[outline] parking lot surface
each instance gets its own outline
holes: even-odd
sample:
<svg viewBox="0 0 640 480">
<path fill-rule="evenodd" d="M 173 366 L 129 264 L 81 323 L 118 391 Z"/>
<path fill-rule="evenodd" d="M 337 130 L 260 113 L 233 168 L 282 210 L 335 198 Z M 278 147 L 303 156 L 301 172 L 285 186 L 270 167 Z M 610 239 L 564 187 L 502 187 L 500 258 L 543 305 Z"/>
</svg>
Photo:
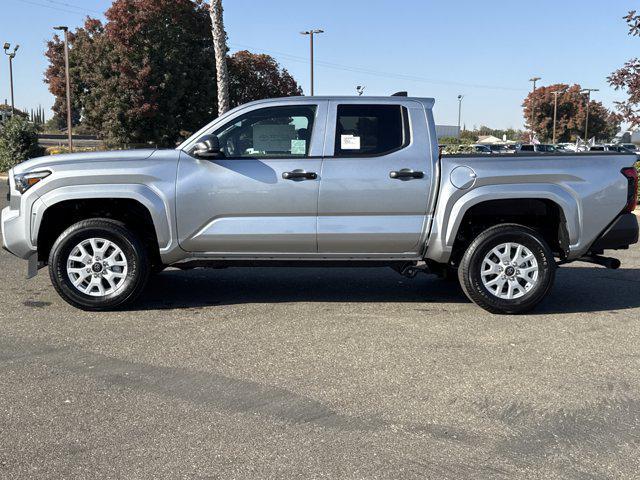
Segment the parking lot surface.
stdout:
<svg viewBox="0 0 640 480">
<path fill-rule="evenodd" d="M 640 247 L 616 255 L 624 264 L 618 272 L 584 264 L 560 268 L 553 294 L 531 315 L 493 316 L 470 304 L 456 284 L 425 275 L 407 280 L 389 269 L 247 269 L 166 271 L 153 278 L 144 296 L 126 312 L 86 313 L 68 306 L 54 292 L 45 269 L 32 281 L 23 279 L 27 264 L 2 251 L 0 264 L 0 478 L 342 478 L 347 479 L 398 478 L 637 478 L 640 467 Z"/>
</svg>

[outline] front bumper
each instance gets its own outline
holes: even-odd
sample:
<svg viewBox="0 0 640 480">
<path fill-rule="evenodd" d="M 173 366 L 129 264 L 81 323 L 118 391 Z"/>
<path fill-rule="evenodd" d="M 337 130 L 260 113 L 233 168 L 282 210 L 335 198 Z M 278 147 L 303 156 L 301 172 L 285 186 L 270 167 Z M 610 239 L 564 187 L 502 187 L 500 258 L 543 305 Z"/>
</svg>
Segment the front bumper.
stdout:
<svg viewBox="0 0 640 480">
<path fill-rule="evenodd" d="M 639 230 L 638 221 L 636 215 L 632 213 L 624 213 L 619 216 L 598 238 L 591 246 L 590 252 L 598 254 L 605 250 L 616 249 L 626 249 L 631 245 L 637 243 L 639 239 Z"/>
<path fill-rule="evenodd" d="M 21 214 L 20 210 L 14 210 L 9 207 L 5 207 L 2 211 L 1 218 L 1 226 L 3 247 L 11 253 L 23 259 L 29 259 L 35 253 L 37 253 L 36 247 L 31 244 L 29 232 L 30 230 L 28 220 L 30 220 Z"/>
</svg>

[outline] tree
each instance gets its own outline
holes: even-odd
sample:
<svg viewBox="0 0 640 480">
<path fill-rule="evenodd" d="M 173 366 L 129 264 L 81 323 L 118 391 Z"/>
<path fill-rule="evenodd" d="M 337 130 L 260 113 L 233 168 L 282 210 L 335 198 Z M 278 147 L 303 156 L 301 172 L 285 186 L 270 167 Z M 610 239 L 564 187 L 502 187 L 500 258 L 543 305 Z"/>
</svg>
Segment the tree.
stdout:
<svg viewBox="0 0 640 480">
<path fill-rule="evenodd" d="M 56 129 L 66 128 L 67 119 L 66 86 L 64 55 L 64 42 L 58 35 L 54 35 L 53 39 L 47 43 L 47 48 L 45 55 L 49 61 L 49 65 L 45 73 L 44 82 L 48 84 L 50 92 L 55 96 L 54 104 L 52 108 L 54 114 Z M 83 90 L 83 85 L 78 74 L 78 56 L 70 51 L 69 66 L 70 67 L 72 107 L 72 125 L 76 126 L 80 121 L 81 106 L 80 101 Z M 69 32 L 69 46 L 73 45 L 76 40 L 76 34 Z M 76 31 L 78 35 L 82 35 L 83 31 L 80 29 Z"/>
<path fill-rule="evenodd" d="M 622 90 L 626 92 L 628 96 L 627 100 L 620 102 L 616 102 L 617 108 L 624 120 L 630 123 L 634 126 L 640 125 L 640 59 L 636 57 L 629 60 L 622 67 L 611 74 L 607 79 L 610 85 L 617 90 Z M 629 35 L 634 36 L 640 36 L 640 17 L 634 9 L 627 14 L 624 18 L 629 27 Z"/>
<path fill-rule="evenodd" d="M 37 130 L 35 125 L 31 124 L 25 116 L 21 115 L 15 115 L 2 124 L 0 128 L 0 171 L 6 171 L 15 165 L 30 158 L 36 157 L 41 154 L 41 150 L 38 145 Z"/>
<path fill-rule="evenodd" d="M 302 89 L 286 69 L 280 67 L 276 60 L 269 55 L 261 54 L 254 54 L 244 50 L 236 53 L 228 58 L 230 82 L 230 102 L 232 107 L 255 100 L 267 98 L 302 95 Z"/>
<path fill-rule="evenodd" d="M 553 138 L 554 93 L 551 92 L 562 91 L 558 96 L 556 139 L 561 142 L 574 141 L 578 136 L 583 137 L 586 117 L 586 104 L 587 96 L 581 92 L 582 88 L 578 85 L 555 84 L 538 88 L 527 96 L 523 104 L 525 121 L 528 129 L 531 130 L 531 114 L 532 102 L 535 98 L 535 117 L 533 121 L 533 129 L 540 140 L 549 141 Z M 619 115 L 611 112 L 604 107 L 601 102 L 591 100 L 589 104 L 589 137 L 594 136 L 598 139 L 610 140 L 618 131 L 621 119 Z"/>
<path fill-rule="evenodd" d="M 224 27 L 223 18 L 223 9 L 221 0 L 211 0 L 210 9 L 210 15 L 212 26 L 212 33 L 215 56 L 218 94 L 218 114 L 221 115 L 230 109 L 229 86 L 230 80 L 227 65 L 227 55 L 228 49 L 226 41 L 227 37 Z"/>
<path fill-rule="evenodd" d="M 88 17 L 83 27 L 69 33 L 73 123 L 77 131 L 99 134 L 110 145 L 154 143 L 163 146 L 171 146 L 178 140 L 195 131 L 215 117 L 217 112 L 216 59 L 211 38 L 212 24 L 208 5 L 202 0 L 116 0 L 106 13 L 106 23 Z M 239 52 L 227 59 L 233 105 L 260 98 L 300 95 L 302 91 L 290 74 L 268 55 L 255 55 L 248 52 Z M 62 40 L 54 36 L 46 52 L 50 63 L 44 77 L 55 97 L 54 118 L 47 123 L 47 128 L 62 128 L 66 126 L 66 99 Z"/>
<path fill-rule="evenodd" d="M 70 71 L 73 88 L 72 97 L 76 118 L 111 144 L 151 143 L 170 147 L 179 139 L 181 130 L 195 131 L 212 118 L 216 103 L 214 54 L 210 36 L 211 26 L 207 5 L 201 0 L 115 0 L 105 14 L 107 23 L 88 18 L 84 26 L 70 35 Z M 54 109 L 59 117 L 64 113 L 64 95 L 59 84 L 64 72 L 58 39 L 54 38 L 47 52 L 51 64 L 45 75 L 58 104 Z"/>
</svg>

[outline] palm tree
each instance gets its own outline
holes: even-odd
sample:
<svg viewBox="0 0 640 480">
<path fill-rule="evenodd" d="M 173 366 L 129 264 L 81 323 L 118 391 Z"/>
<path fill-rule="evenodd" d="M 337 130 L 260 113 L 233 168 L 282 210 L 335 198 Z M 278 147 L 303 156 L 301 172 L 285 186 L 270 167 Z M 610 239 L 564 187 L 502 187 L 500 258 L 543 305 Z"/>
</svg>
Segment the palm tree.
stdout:
<svg viewBox="0 0 640 480">
<path fill-rule="evenodd" d="M 212 32 L 216 66 L 217 80 L 218 114 L 221 115 L 230 109 L 229 88 L 229 78 L 226 60 L 228 48 L 226 42 L 227 39 L 223 21 L 223 13 L 222 0 L 211 0 L 210 7 L 210 15 L 212 23 Z"/>
</svg>

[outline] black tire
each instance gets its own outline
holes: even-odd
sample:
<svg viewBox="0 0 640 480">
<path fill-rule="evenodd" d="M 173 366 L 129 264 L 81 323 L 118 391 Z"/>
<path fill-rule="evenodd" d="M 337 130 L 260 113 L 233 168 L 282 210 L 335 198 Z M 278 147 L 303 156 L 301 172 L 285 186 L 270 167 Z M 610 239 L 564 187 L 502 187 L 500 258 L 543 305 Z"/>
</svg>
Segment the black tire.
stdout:
<svg viewBox="0 0 640 480">
<path fill-rule="evenodd" d="M 462 259 L 458 272 L 459 280 L 463 290 L 467 297 L 479 306 L 492 313 L 513 314 L 522 313 L 533 309 L 548 293 L 552 287 L 555 277 L 556 266 L 553 254 L 544 239 L 533 229 L 518 224 L 502 224 L 490 228 L 481 233 L 468 247 Z M 481 271 L 485 257 L 493 248 L 508 242 L 518 243 L 529 249 L 536 259 L 538 266 L 538 276 L 537 281 L 531 289 L 518 298 L 510 299 L 501 298 L 489 290 L 482 282 Z"/>
<path fill-rule="evenodd" d="M 123 223 L 109 219 L 95 218 L 78 222 L 67 229 L 58 237 L 50 252 L 49 259 L 49 272 L 52 283 L 59 295 L 68 303 L 80 309 L 94 311 L 115 309 L 133 301 L 144 289 L 150 273 L 149 256 L 143 244 Z M 102 296 L 93 296 L 82 292 L 74 286 L 67 272 L 67 260 L 73 249 L 84 240 L 93 238 L 101 238 L 114 243 L 120 248 L 127 262 L 127 273 L 112 293 Z"/>
</svg>

